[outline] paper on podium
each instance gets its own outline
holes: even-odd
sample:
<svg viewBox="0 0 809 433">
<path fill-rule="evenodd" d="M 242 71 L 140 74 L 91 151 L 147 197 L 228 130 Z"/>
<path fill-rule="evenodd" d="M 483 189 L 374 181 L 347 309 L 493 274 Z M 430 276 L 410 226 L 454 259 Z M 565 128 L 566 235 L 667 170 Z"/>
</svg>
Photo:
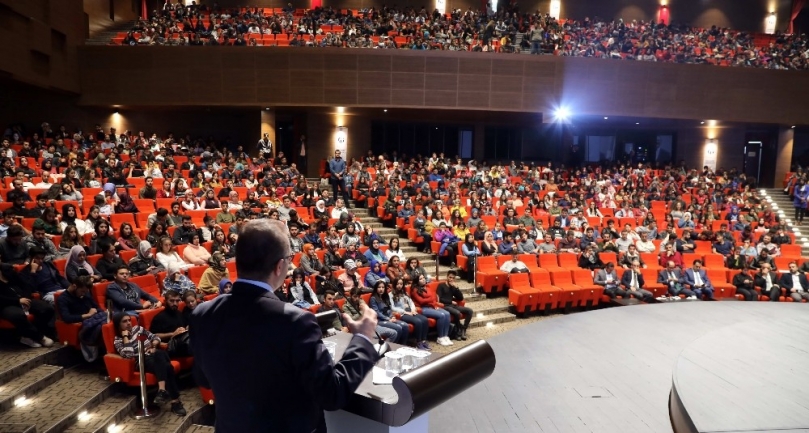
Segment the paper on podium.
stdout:
<svg viewBox="0 0 809 433">
<path fill-rule="evenodd" d="M 374 385 L 392 384 L 393 377 L 388 376 L 385 369 L 378 367 L 374 366 L 372 370 L 372 380 Z"/>
</svg>

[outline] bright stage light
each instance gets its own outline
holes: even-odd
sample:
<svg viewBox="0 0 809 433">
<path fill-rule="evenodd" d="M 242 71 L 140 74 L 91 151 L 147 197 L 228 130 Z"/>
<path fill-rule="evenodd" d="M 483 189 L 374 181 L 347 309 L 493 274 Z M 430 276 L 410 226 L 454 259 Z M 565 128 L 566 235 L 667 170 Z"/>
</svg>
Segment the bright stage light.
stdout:
<svg viewBox="0 0 809 433">
<path fill-rule="evenodd" d="M 559 121 L 567 121 L 571 114 L 569 109 L 566 107 L 560 107 L 555 110 L 555 111 L 554 115 L 556 120 Z"/>
</svg>

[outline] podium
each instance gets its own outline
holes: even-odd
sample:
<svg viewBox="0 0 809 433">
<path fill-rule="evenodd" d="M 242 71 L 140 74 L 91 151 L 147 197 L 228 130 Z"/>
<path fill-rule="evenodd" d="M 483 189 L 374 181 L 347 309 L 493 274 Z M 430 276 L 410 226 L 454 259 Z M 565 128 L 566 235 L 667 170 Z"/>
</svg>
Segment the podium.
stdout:
<svg viewBox="0 0 809 433">
<path fill-rule="evenodd" d="M 487 342 L 481 340 L 447 355 L 432 354 L 428 363 L 393 378 L 391 385 L 375 385 L 370 371 L 343 410 L 325 412 L 327 428 L 330 433 L 381 433 L 385 432 L 410 433 L 422 433 L 428 431 L 429 411 L 493 374 L 496 362 L 494 351 Z M 336 358 L 340 359 L 352 336 L 346 333 L 340 333 L 324 340 L 337 342 Z M 384 359 L 380 359 L 376 366 L 384 368 Z M 392 351 L 402 346 L 393 344 Z"/>
</svg>

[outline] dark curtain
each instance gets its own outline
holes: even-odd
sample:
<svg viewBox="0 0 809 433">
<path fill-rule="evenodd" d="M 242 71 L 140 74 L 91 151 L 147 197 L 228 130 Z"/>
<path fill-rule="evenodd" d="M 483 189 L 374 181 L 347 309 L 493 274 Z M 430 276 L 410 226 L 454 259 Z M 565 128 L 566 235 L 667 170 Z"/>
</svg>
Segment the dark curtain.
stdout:
<svg viewBox="0 0 809 433">
<path fill-rule="evenodd" d="M 807 0 L 793 0 L 789 24 L 788 28 L 787 33 L 793 33 L 793 24 L 795 20 L 805 5 Z"/>
</svg>

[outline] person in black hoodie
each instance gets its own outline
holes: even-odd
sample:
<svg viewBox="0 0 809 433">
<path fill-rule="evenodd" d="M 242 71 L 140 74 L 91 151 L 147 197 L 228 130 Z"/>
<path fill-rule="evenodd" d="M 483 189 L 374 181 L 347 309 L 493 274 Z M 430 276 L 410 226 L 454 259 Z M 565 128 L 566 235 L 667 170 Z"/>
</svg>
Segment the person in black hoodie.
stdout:
<svg viewBox="0 0 809 433">
<path fill-rule="evenodd" d="M 54 334 L 51 324 L 54 317 L 54 310 L 47 302 L 33 299 L 31 292 L 24 290 L 18 280 L 17 275 L 12 265 L 2 263 L 0 267 L 0 317 L 12 323 L 21 336 L 20 342 L 25 345 L 36 348 L 44 346 L 51 347 L 55 342 L 45 334 Z M 28 314 L 34 315 L 33 324 L 28 318 Z"/>
<path fill-rule="evenodd" d="M 447 280 L 441 283 L 437 288 L 436 294 L 439 302 L 445 305 L 442 307 L 449 313 L 453 322 L 458 330 L 456 340 L 467 340 L 466 332 L 474 313 L 471 308 L 460 305 L 464 298 L 463 294 L 455 283 L 457 276 L 455 271 L 451 270 L 447 272 Z M 462 314 L 465 322 L 461 325 L 461 318 Z"/>
</svg>

